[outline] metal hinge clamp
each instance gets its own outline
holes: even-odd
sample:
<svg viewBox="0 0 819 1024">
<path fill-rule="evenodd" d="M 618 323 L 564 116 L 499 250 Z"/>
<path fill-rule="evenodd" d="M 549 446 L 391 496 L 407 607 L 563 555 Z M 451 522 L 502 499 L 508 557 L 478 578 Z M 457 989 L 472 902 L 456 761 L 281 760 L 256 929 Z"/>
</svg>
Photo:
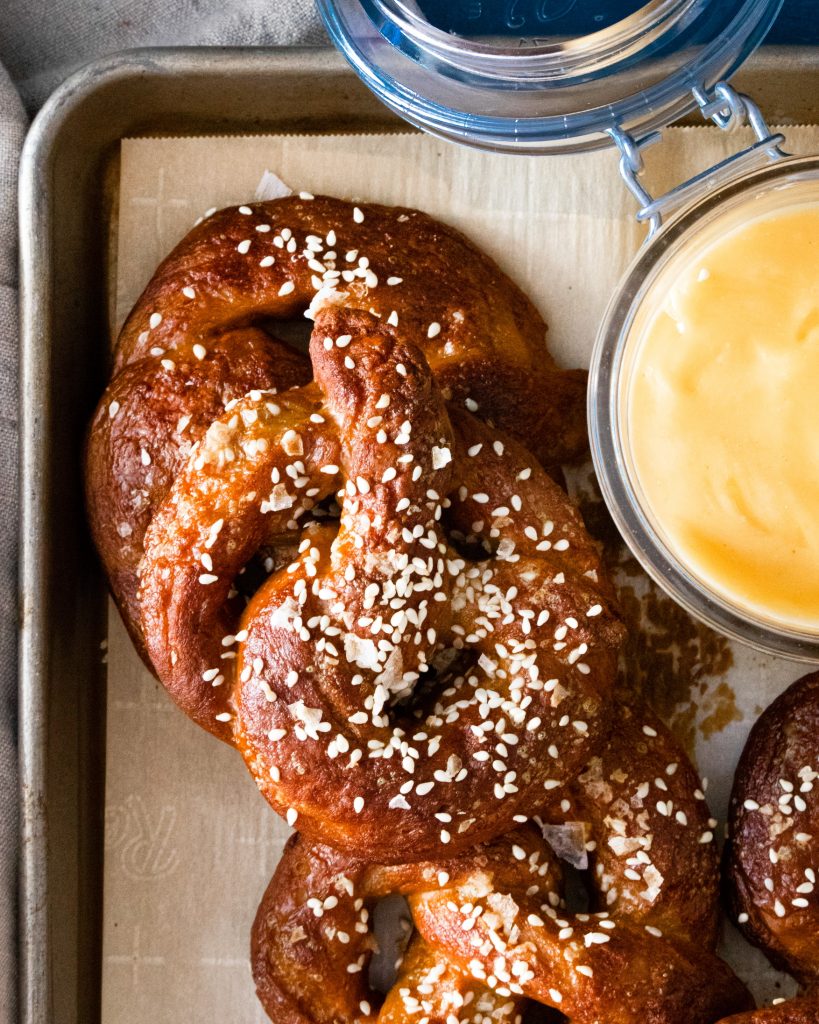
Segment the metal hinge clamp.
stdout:
<svg viewBox="0 0 819 1024">
<path fill-rule="evenodd" d="M 640 207 L 636 215 L 638 221 L 648 224 L 648 238 L 654 235 L 661 226 L 665 215 L 689 199 L 711 190 L 727 178 L 738 174 L 763 160 L 778 160 L 788 155 L 781 148 L 784 138 L 783 134 L 771 132 L 758 106 L 748 97 L 738 92 L 725 82 L 719 82 L 709 95 L 704 88 L 697 87 L 692 92 L 702 115 L 724 130 L 731 131 L 740 126 L 751 126 L 757 139 L 753 144 L 721 161 L 658 197 L 653 197 L 639 180 L 645 168 L 642 151 L 661 139 L 661 132 L 654 131 L 639 139 L 619 127 L 612 128 L 609 133 L 620 151 L 620 173 L 629 189 L 639 202 Z"/>
</svg>

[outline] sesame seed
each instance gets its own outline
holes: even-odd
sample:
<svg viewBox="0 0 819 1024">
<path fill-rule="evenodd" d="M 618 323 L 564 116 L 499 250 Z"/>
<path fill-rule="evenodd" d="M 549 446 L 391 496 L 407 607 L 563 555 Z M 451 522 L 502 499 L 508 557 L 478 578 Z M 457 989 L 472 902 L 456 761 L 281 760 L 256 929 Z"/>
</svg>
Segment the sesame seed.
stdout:
<svg viewBox="0 0 819 1024">
<path fill-rule="evenodd" d="M 364 221 L 364 215 L 360 208 L 356 206 L 353 211 L 353 218 L 355 222 L 359 224 Z"/>
<path fill-rule="evenodd" d="M 247 254 L 251 246 L 251 239 L 245 239 L 240 242 L 236 247 L 238 252 L 241 254 Z"/>
<path fill-rule="evenodd" d="M 281 286 L 278 292 L 278 296 L 283 296 L 287 295 L 291 293 L 295 290 L 295 285 L 293 281 L 285 281 Z"/>
<path fill-rule="evenodd" d="M 150 315 L 149 321 L 149 325 L 150 329 L 154 329 L 159 326 L 162 321 L 162 316 L 159 312 L 155 312 Z"/>
</svg>

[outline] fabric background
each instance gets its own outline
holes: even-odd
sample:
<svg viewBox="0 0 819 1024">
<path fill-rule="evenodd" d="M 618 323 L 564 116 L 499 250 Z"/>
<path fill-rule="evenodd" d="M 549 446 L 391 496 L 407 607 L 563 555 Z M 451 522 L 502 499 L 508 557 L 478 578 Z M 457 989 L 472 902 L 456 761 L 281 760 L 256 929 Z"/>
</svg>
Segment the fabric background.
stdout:
<svg viewBox="0 0 819 1024">
<path fill-rule="evenodd" d="M 310 0 L 0 0 L 0 1024 L 12 1024 L 17 1020 L 15 962 L 17 817 L 16 710 L 17 438 L 16 177 L 19 154 L 26 128 L 25 107 L 32 115 L 59 83 L 83 63 L 115 51 L 135 46 L 319 44 L 328 42 Z M 814 0 L 788 0 L 769 41 L 819 44 L 819 23 Z"/>
<path fill-rule="evenodd" d="M 136 46 L 317 44 L 327 41 L 311 0 L 0 0 L 0 59 L 16 83 L 29 111 L 39 107 L 52 90 L 80 65 L 105 54 Z"/>
</svg>

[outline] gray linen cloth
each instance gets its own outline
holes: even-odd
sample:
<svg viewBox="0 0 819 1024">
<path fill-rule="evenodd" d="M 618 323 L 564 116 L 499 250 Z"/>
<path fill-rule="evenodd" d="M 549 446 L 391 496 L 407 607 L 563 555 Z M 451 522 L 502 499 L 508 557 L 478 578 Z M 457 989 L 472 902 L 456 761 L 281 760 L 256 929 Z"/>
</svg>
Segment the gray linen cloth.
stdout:
<svg viewBox="0 0 819 1024">
<path fill-rule="evenodd" d="M 79 65 L 114 51 L 139 46 L 206 45 L 282 45 L 322 43 L 327 41 L 311 0 L 134 0 L 0 0 L 0 59 L 15 80 L 27 107 L 33 111 L 62 80 Z"/>
<path fill-rule="evenodd" d="M 17 222 L 16 197 L 17 166 L 27 123 L 23 106 L 9 75 L 13 78 L 28 109 L 34 113 L 51 91 L 77 67 L 98 57 L 129 47 L 157 45 L 265 45 L 327 42 L 311 0 L 155 0 L 0 0 L 0 261 L 0 1024 L 15 1024 L 17 1017 L 16 994 L 17 833 L 16 670 L 18 489 L 17 482 L 17 392 L 18 370 L 16 230 Z"/>
</svg>

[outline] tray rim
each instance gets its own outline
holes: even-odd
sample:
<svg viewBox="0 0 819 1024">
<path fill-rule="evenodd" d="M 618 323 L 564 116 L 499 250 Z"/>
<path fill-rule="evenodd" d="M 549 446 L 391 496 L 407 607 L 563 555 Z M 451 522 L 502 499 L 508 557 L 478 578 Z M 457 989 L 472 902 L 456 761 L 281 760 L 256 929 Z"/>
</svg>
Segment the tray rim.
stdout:
<svg viewBox="0 0 819 1024">
<path fill-rule="evenodd" d="M 222 79 L 235 75 L 265 75 L 309 69 L 310 74 L 341 73 L 356 78 L 339 53 L 330 47 L 281 47 L 181 47 L 129 49 L 82 66 L 55 90 L 33 122 L 21 155 L 19 186 L 20 374 L 20 489 L 19 580 L 18 717 L 20 817 L 19 906 L 19 1020 L 24 1024 L 44 1024 L 52 1019 L 51 939 L 49 934 L 47 760 L 47 713 L 50 617 L 48 580 L 52 565 L 46 525 L 50 496 L 48 480 L 48 447 L 52 434 L 51 408 L 32 399 L 48 393 L 52 370 L 50 326 L 54 310 L 53 213 L 49 188 L 56 153 L 72 116 L 112 85 L 181 76 Z M 777 75 L 783 68 L 819 72 L 819 46 L 763 46 L 749 61 L 757 74 Z M 135 126 L 140 111 L 132 112 Z"/>
</svg>

